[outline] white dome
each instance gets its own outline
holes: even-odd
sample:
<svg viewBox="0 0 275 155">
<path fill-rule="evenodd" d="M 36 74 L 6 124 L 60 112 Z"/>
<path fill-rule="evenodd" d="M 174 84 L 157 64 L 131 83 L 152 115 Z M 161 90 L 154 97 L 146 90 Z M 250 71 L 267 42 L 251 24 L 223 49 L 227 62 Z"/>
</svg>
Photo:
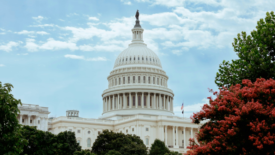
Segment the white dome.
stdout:
<svg viewBox="0 0 275 155">
<path fill-rule="evenodd" d="M 160 60 L 158 57 L 151 49 L 147 48 L 147 45 L 143 43 L 133 43 L 129 45 L 129 47 L 122 52 L 120 53 L 115 62 L 114 69 L 121 68 L 119 67 L 124 67 L 129 65 L 134 66 L 132 65 L 139 66 L 148 66 L 161 69 L 162 68 Z"/>
</svg>

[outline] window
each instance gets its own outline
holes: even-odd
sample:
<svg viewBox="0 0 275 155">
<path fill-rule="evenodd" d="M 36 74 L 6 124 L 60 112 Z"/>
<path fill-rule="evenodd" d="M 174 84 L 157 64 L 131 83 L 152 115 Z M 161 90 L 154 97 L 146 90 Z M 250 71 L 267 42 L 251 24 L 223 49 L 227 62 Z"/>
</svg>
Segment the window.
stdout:
<svg viewBox="0 0 275 155">
<path fill-rule="evenodd" d="M 130 84 L 130 77 L 128 75 L 128 84 Z"/>
<path fill-rule="evenodd" d="M 90 131 L 88 131 L 88 134 L 90 134 Z"/>
<path fill-rule="evenodd" d="M 117 79 L 115 79 L 115 85 L 117 85 Z"/>
<path fill-rule="evenodd" d="M 151 57 L 150 60 L 151 62 Z"/>
<path fill-rule="evenodd" d="M 149 138 L 146 138 L 146 145 L 149 145 Z"/>
<path fill-rule="evenodd" d="M 146 62 L 148 60 L 146 57 Z"/>
<path fill-rule="evenodd" d="M 150 77 L 148 77 L 148 82 L 150 85 Z"/>
<path fill-rule="evenodd" d="M 149 131 L 149 128 L 146 128 L 146 131 Z"/>
<path fill-rule="evenodd" d="M 138 83 L 140 83 L 140 76 L 138 76 Z"/>
<path fill-rule="evenodd" d="M 121 78 L 119 78 L 119 86 L 121 83 Z"/>
<path fill-rule="evenodd" d="M 77 142 L 80 146 L 80 140 L 77 140 Z"/>
<path fill-rule="evenodd" d="M 139 61 L 139 56 L 138 59 Z"/>
<path fill-rule="evenodd" d="M 72 129 L 69 129 L 70 132 L 72 132 Z"/>
<path fill-rule="evenodd" d="M 134 132 L 134 128 L 132 128 L 132 132 Z"/>
<path fill-rule="evenodd" d="M 135 61 L 135 56 L 134 59 Z"/>
<path fill-rule="evenodd" d="M 127 62 L 127 57 L 126 60 Z"/>
<path fill-rule="evenodd" d="M 135 76 L 133 76 L 133 83 L 135 83 Z"/>
<path fill-rule="evenodd" d="M 123 77 L 123 84 L 125 84 L 125 77 Z"/>
<path fill-rule="evenodd" d="M 153 84 L 155 84 L 155 77 L 153 77 Z"/>
<path fill-rule="evenodd" d="M 161 78 L 161 83 L 160 83 L 162 86 L 162 80 Z"/>
<path fill-rule="evenodd" d="M 87 140 L 87 147 L 91 147 L 91 139 L 89 137 Z"/>
<path fill-rule="evenodd" d="M 128 133 L 128 129 L 126 129 L 126 133 Z"/>
<path fill-rule="evenodd" d="M 135 96 L 133 96 L 132 100 L 133 98 L 133 106 L 135 106 Z"/>
<path fill-rule="evenodd" d="M 157 78 L 157 85 L 159 85 L 159 78 Z"/>
<path fill-rule="evenodd" d="M 24 123 L 24 119 L 22 119 L 22 123 Z"/>
<path fill-rule="evenodd" d="M 141 106 L 141 96 L 138 96 L 138 106 Z"/>
<path fill-rule="evenodd" d="M 77 130 L 78 133 L 80 133 L 80 130 Z"/>
<path fill-rule="evenodd" d="M 30 120 L 30 123 L 32 123 L 32 120 Z"/>
<path fill-rule="evenodd" d="M 182 131 L 182 134 L 184 134 L 184 131 Z"/>
<path fill-rule="evenodd" d="M 142 59 L 143 60 L 144 60 L 143 56 Z"/>
<path fill-rule="evenodd" d="M 38 124 L 40 124 L 40 120 L 38 120 Z"/>
<path fill-rule="evenodd" d="M 127 106 L 129 106 L 129 95 L 127 98 Z"/>
<path fill-rule="evenodd" d="M 131 57 L 130 60 L 131 62 Z"/>
<path fill-rule="evenodd" d="M 98 131 L 98 134 L 100 134 L 100 131 Z"/>
</svg>

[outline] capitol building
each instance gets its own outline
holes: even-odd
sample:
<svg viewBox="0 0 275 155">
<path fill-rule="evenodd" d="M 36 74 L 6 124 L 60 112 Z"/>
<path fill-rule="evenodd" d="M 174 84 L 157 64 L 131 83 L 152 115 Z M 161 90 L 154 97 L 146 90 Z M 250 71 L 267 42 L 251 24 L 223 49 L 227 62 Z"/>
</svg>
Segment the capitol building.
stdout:
<svg viewBox="0 0 275 155">
<path fill-rule="evenodd" d="M 169 77 L 163 69 L 159 57 L 151 50 L 147 46 L 143 40 L 143 34 L 144 30 L 137 19 L 134 27 L 132 30 L 132 41 L 127 49 L 121 52 L 114 62 L 114 67 L 107 78 L 108 82 L 108 88 L 102 92 L 102 103 L 103 110 L 102 115 L 97 119 L 83 118 L 79 117 L 79 111 L 75 110 L 66 110 L 66 116 L 54 118 L 48 118 L 49 111 L 47 107 L 41 107 L 37 105 L 25 104 L 19 107 L 21 112 L 18 118 L 21 124 L 36 126 L 39 130 L 48 131 L 57 134 L 64 131 L 71 131 L 75 132 L 77 141 L 83 149 L 91 149 L 93 143 L 101 132 L 106 129 L 115 132 L 121 132 L 125 134 L 131 134 L 139 136 L 143 141 L 145 145 L 149 148 L 156 138 L 163 141 L 168 148 L 172 151 L 176 151 L 183 153 L 187 151 L 188 139 L 193 138 L 199 129 L 200 125 L 192 123 L 192 119 L 175 116 L 173 110 L 173 106 L 174 94 L 167 84 Z"/>
</svg>

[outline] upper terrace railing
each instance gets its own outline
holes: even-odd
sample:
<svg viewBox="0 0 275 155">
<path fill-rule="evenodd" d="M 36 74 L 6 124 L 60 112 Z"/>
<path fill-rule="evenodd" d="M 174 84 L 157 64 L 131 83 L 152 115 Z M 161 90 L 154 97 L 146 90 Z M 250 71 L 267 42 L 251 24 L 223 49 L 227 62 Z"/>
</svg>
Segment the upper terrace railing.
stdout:
<svg viewBox="0 0 275 155">
<path fill-rule="evenodd" d="M 29 104 L 22 104 L 22 107 L 21 105 L 17 106 L 21 109 L 28 110 L 38 110 L 48 112 L 48 107 L 40 107 L 39 105 Z"/>
</svg>

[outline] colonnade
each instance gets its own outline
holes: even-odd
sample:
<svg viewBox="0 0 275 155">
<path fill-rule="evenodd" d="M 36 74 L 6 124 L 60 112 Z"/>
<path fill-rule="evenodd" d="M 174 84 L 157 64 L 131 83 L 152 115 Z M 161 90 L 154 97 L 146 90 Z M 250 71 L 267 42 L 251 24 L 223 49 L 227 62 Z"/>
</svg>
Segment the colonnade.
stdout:
<svg viewBox="0 0 275 155">
<path fill-rule="evenodd" d="M 36 128 L 44 131 L 47 131 L 48 129 L 48 119 L 47 117 L 43 117 L 35 115 L 22 114 L 18 114 L 19 118 L 19 123 L 23 125 L 36 126 L 38 127 Z M 23 121 L 24 118 L 24 123 Z M 39 121 L 41 122 L 38 122 Z"/>
<path fill-rule="evenodd" d="M 166 77 L 155 74 L 149 75 L 145 75 L 141 74 L 139 75 L 120 75 L 112 77 L 108 79 L 109 83 L 109 88 L 113 86 L 128 84 L 149 84 L 162 86 L 167 87 L 167 81 L 168 79 Z"/>
<path fill-rule="evenodd" d="M 191 131 L 191 137 L 189 138 L 194 138 L 194 134 L 193 129 L 195 129 L 191 127 L 177 126 L 164 126 L 164 139 L 163 137 L 165 145 L 171 148 L 185 148 L 186 150 L 189 141 L 186 134 L 186 130 L 188 127 Z M 179 146 L 180 142 L 181 138 L 180 140 L 179 131 L 179 128 L 181 128 L 183 132 L 183 141 L 184 139 L 183 144 L 183 146 Z M 171 137 L 168 137 L 168 127 L 172 127 L 172 135 Z M 172 145 L 168 145 L 168 139 L 170 139 L 172 137 Z"/>
<path fill-rule="evenodd" d="M 107 112 L 113 110 L 123 109 L 130 108 L 144 108 L 159 109 L 173 112 L 173 97 L 169 95 L 159 93 L 147 92 L 129 92 L 127 93 L 122 93 L 114 94 L 107 96 L 103 97 L 103 112 Z"/>
</svg>

